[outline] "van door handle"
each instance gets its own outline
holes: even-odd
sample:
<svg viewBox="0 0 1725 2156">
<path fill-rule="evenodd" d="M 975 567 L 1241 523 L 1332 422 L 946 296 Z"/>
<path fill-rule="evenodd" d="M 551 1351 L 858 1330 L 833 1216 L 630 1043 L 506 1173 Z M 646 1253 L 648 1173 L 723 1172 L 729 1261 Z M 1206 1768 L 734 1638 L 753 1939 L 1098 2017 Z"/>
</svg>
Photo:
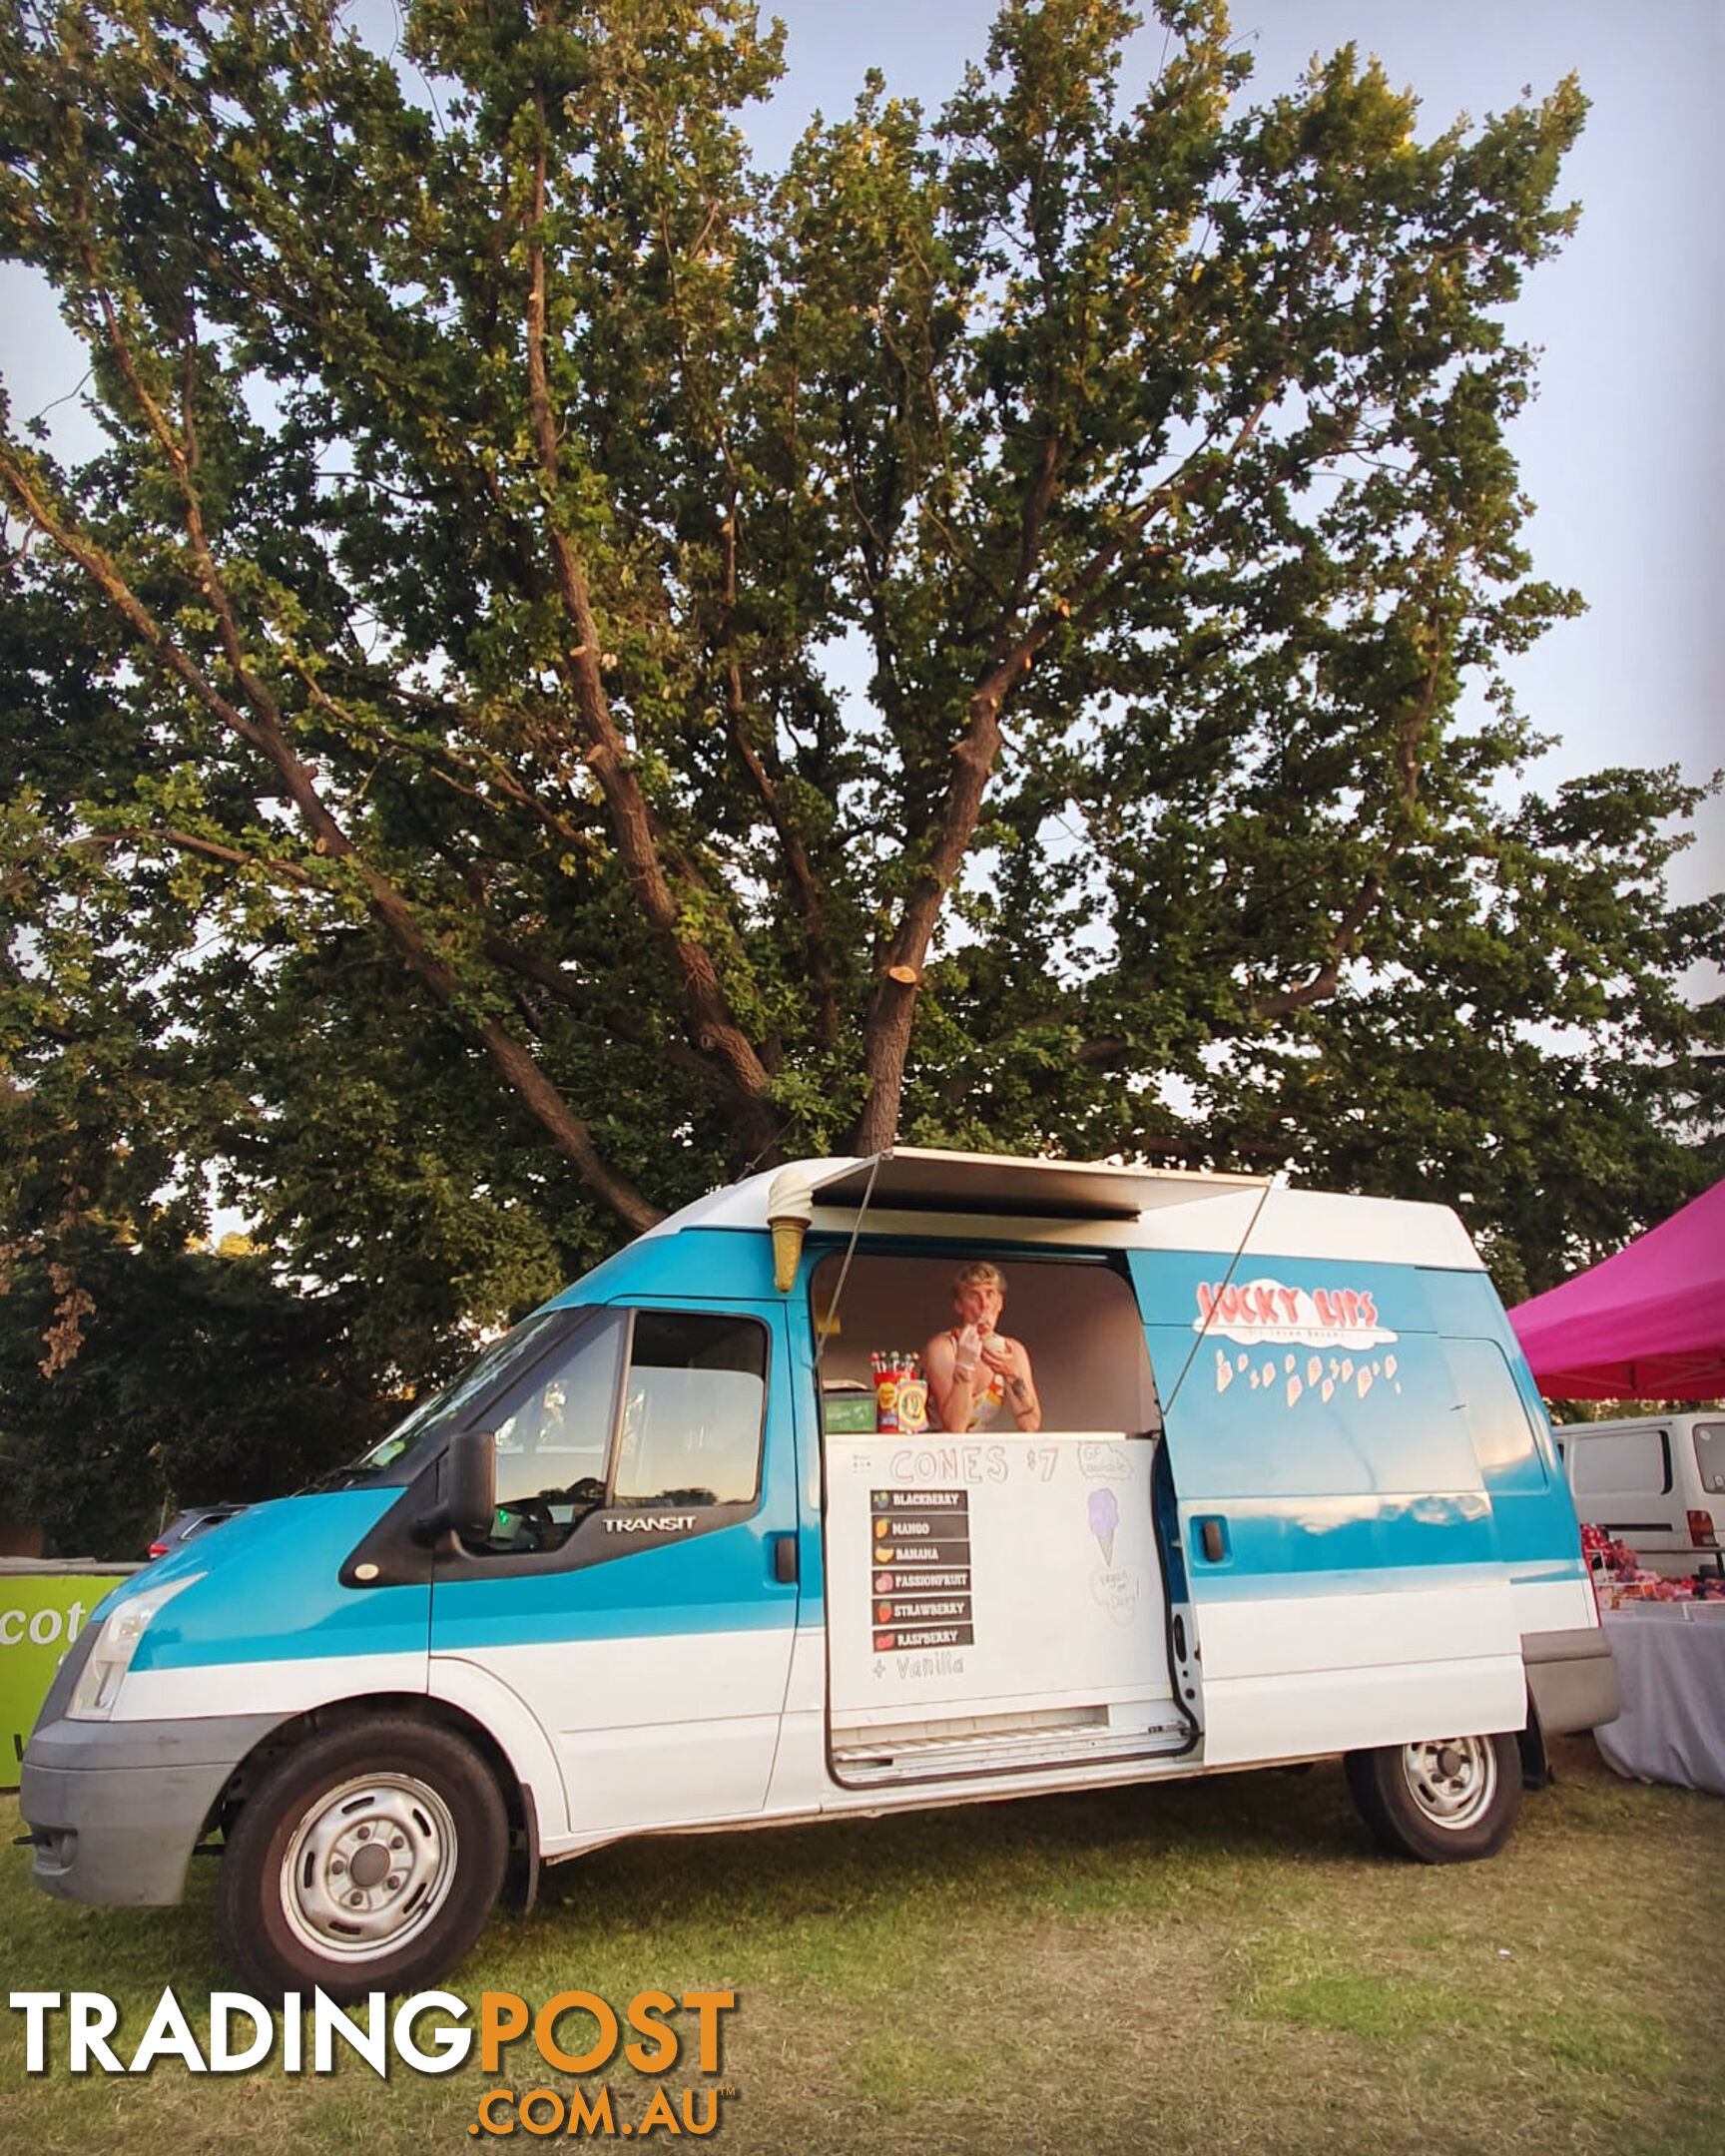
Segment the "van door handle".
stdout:
<svg viewBox="0 0 1725 2156">
<path fill-rule="evenodd" d="M 796 1584 L 799 1578 L 799 1563 L 796 1533 L 786 1533 L 773 1536 L 773 1577 L 780 1584 Z"/>
</svg>

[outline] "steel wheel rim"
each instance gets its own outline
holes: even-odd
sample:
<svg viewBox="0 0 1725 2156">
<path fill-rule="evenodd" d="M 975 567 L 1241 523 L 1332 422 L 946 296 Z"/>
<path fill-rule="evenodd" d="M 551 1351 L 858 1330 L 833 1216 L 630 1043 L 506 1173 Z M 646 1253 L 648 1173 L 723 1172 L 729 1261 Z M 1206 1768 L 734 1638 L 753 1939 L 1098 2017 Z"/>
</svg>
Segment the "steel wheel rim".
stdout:
<svg viewBox="0 0 1725 2156">
<path fill-rule="evenodd" d="M 1424 1818 L 1440 1830 L 1457 1833 L 1474 1826 L 1488 1814 L 1496 1795 L 1499 1777 L 1495 1749 L 1487 1738 L 1458 1737 L 1407 1745 L 1403 1753 L 1404 1773 L 1409 1792 Z"/>
<path fill-rule="evenodd" d="M 281 1867 L 281 1906 L 289 1929 L 300 1944 L 321 1955 L 356 1961 L 376 1958 L 409 1942 L 432 1923 L 449 1898 L 456 1870 L 457 1838 L 452 1814 L 437 1791 L 417 1778 L 396 1772 L 352 1778 L 321 1794 L 301 1816 L 287 1844 Z"/>
</svg>

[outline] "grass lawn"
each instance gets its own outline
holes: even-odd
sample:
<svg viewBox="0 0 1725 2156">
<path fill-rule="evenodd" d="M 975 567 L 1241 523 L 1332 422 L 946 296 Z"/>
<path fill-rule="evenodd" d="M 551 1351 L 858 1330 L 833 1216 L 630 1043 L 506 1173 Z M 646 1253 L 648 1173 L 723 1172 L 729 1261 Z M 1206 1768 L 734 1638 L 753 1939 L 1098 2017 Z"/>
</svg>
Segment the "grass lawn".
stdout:
<svg viewBox="0 0 1725 2156">
<path fill-rule="evenodd" d="M 720 2073 L 698 2073 L 692 2048 L 662 2079 L 672 2091 L 724 2087 L 712 2145 L 735 2156 L 1103 2150 L 1461 2156 L 1506 2151 L 1715 2156 L 1725 2141 L 1725 1803 L 1618 1782 L 1582 1739 L 1559 1745 L 1557 1787 L 1526 1797 L 1518 1836 L 1495 1862 L 1434 1871 L 1381 1859 L 1352 1813 L 1338 1766 L 793 1830 L 627 1844 L 551 1872 L 531 1918 L 499 1917 L 449 1987 L 469 2002 L 498 1989 L 540 2004 L 559 1990 L 585 1988 L 621 2007 L 639 1990 L 735 1989 Z M 0 2149 L 7 2156 L 196 2156 L 206 2150 L 445 2153 L 497 2145 L 468 2131 L 488 2082 L 474 2061 L 440 2078 L 392 2066 L 386 2083 L 348 2056 L 334 2075 L 195 2075 L 170 2058 L 145 2075 L 68 2074 L 63 2022 L 45 2075 L 24 2072 L 24 2015 L 10 2012 L 0 2048 Z M 101 1912 L 53 1902 L 30 1886 L 27 1851 L 6 1847 L 0 1867 L 0 1934 L 10 1989 L 102 1990 L 121 2004 L 117 2050 L 128 2060 L 167 1984 L 202 2032 L 210 1990 L 233 1984 L 214 1943 L 213 1865 L 199 1864 L 183 1908 Z M 618 2060 L 607 2072 L 618 2120 L 642 2121 L 654 2083 Z M 572 2089 L 519 2046 L 500 2085 Z M 18 1831 L 11 1798 L 0 1800 L 6 1842 Z M 516 2133 L 515 2150 L 567 2142 Z"/>
</svg>

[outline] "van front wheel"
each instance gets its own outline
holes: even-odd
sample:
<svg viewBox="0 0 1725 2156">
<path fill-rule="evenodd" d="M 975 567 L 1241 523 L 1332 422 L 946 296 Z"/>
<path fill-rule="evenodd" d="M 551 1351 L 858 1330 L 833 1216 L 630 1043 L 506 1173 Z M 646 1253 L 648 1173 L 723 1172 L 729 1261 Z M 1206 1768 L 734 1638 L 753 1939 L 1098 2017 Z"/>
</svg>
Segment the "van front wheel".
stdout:
<svg viewBox="0 0 1725 2156">
<path fill-rule="evenodd" d="M 335 2000 L 418 1987 L 445 1977 L 482 1931 L 501 1886 L 508 1851 L 508 1822 L 496 1781 L 472 1749 L 452 1732 L 403 1716 L 381 1716 L 368 1723 L 326 1732 L 282 1757 L 269 1769 L 242 1808 L 223 1854 L 219 1898 L 222 1937 L 233 1964 L 263 1996 L 319 1986 Z"/>
<path fill-rule="evenodd" d="M 1519 1750 L 1514 1735 L 1500 1734 L 1435 1740 L 1349 1753 L 1344 1766 L 1355 1804 L 1382 1847 L 1428 1865 L 1488 1858 L 1506 1843 L 1516 1820 L 1522 1784 Z"/>
</svg>

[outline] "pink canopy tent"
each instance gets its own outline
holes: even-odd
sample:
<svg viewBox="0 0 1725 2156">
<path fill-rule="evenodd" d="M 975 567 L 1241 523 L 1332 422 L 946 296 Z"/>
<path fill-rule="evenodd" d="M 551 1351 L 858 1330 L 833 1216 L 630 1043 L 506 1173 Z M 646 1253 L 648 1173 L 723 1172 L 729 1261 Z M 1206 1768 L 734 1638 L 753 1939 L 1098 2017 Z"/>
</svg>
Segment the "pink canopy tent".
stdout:
<svg viewBox="0 0 1725 2156">
<path fill-rule="evenodd" d="M 1725 1395 L 1725 1180 L 1614 1256 L 1509 1312 L 1509 1318 L 1542 1392 L 1551 1398 L 1702 1400 Z"/>
</svg>

